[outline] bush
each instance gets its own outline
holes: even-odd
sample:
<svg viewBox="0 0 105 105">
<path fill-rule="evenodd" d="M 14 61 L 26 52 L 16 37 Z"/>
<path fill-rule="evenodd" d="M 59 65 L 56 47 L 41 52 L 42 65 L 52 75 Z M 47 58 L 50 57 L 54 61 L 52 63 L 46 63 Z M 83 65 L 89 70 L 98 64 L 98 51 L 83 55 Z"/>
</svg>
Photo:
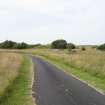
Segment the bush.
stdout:
<svg viewBox="0 0 105 105">
<path fill-rule="evenodd" d="M 105 44 L 103 44 L 99 46 L 98 45 L 97 49 L 105 51 Z"/>
<path fill-rule="evenodd" d="M 67 49 L 75 49 L 77 47 L 72 43 L 68 43 L 67 45 Z"/>
<path fill-rule="evenodd" d="M 9 49 L 15 48 L 13 47 L 17 44 L 15 42 L 6 40 L 5 42 L 4 40 L 4 42 L 0 44 L 0 48 L 3 48 L 6 49 L 4 48 Z"/>
<path fill-rule="evenodd" d="M 20 42 L 17 46 L 17 49 L 25 49 L 29 47 L 28 44 L 27 44 L 23 42 L 21 44 Z"/>
<path fill-rule="evenodd" d="M 23 42 L 22 43 L 18 43 L 11 41 L 5 40 L 7 41 L 5 41 L 1 43 L 0 44 L 0 48 L 5 49 L 25 49 L 27 48 L 34 47 Z"/>
<path fill-rule="evenodd" d="M 81 50 L 84 51 L 87 49 L 84 47 L 82 47 Z"/>
<path fill-rule="evenodd" d="M 51 47 L 55 49 L 65 49 L 67 45 L 67 44 L 66 40 L 56 40 L 52 42 Z"/>
</svg>

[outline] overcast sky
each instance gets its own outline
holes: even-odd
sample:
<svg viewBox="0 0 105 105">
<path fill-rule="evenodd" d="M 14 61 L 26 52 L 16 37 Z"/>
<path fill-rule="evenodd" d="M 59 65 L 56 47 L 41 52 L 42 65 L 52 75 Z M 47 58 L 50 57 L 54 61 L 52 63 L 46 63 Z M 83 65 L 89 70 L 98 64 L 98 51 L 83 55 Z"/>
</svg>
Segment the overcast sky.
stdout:
<svg viewBox="0 0 105 105">
<path fill-rule="evenodd" d="M 0 42 L 6 40 L 20 41 L 24 41 L 30 43 L 48 43 L 56 39 L 65 39 L 69 42 L 73 42 L 77 44 L 100 44 L 105 42 L 105 0 L 0 0 Z"/>
</svg>

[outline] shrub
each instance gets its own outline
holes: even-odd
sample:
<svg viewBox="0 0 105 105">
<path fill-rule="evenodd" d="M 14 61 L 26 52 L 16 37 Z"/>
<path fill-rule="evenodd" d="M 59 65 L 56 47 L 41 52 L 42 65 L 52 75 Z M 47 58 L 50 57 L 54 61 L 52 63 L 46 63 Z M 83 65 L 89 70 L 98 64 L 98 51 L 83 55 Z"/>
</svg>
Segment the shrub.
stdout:
<svg viewBox="0 0 105 105">
<path fill-rule="evenodd" d="M 105 52 L 105 44 L 103 44 L 99 46 L 98 45 L 97 49 L 102 50 L 104 50 Z"/>
<path fill-rule="evenodd" d="M 56 40 L 52 42 L 51 47 L 55 49 L 65 49 L 67 45 L 67 44 L 66 40 L 62 40 L 64 39 L 60 40 Z"/>
<path fill-rule="evenodd" d="M 3 48 L 9 49 L 14 48 L 14 46 L 17 44 L 15 42 L 6 40 L 5 42 L 4 40 L 4 42 L 0 44 L 0 47 Z"/>
<path fill-rule="evenodd" d="M 24 43 L 23 41 L 21 44 L 20 42 L 17 46 L 17 49 L 24 49 L 28 48 L 28 44 Z"/>
<path fill-rule="evenodd" d="M 77 47 L 72 43 L 68 43 L 67 45 L 67 49 L 75 49 Z"/>
<path fill-rule="evenodd" d="M 29 45 L 25 43 L 24 42 L 20 43 L 15 42 L 6 40 L 7 41 L 5 41 L 1 43 L 0 44 L 0 48 L 5 49 L 23 49 L 35 47 L 33 45 Z"/>
<path fill-rule="evenodd" d="M 84 51 L 87 49 L 84 47 L 82 47 L 81 50 Z"/>
</svg>

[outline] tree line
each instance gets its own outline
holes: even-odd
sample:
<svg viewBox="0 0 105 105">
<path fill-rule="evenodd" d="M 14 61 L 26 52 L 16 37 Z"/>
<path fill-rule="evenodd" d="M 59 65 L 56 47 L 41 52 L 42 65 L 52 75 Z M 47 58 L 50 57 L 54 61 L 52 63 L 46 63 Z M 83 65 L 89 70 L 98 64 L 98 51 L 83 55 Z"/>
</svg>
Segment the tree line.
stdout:
<svg viewBox="0 0 105 105">
<path fill-rule="evenodd" d="M 104 51 L 105 51 L 105 43 L 99 46 L 97 46 L 97 49 Z"/>
<path fill-rule="evenodd" d="M 62 39 L 63 40 L 56 40 L 52 42 L 51 47 L 51 48 L 58 49 L 67 49 L 65 48 L 70 49 L 75 49 L 76 47 L 76 45 L 72 43 L 67 43 L 67 41 Z M 99 50 L 105 51 L 105 43 L 97 46 L 94 47 Z M 82 47 L 82 50 L 86 50 L 86 48 L 84 47 Z"/>
<path fill-rule="evenodd" d="M 1 43 L 0 44 L 0 48 L 5 49 L 21 49 L 32 48 L 33 46 L 34 45 L 30 45 L 26 43 L 22 42 L 23 43 L 19 43 L 12 41 L 7 40 Z"/>
<path fill-rule="evenodd" d="M 0 44 L 0 48 L 5 49 L 21 49 L 36 48 L 45 48 L 60 49 L 71 49 L 69 50 L 77 48 L 76 47 L 76 45 L 72 43 L 67 43 L 67 41 L 63 39 L 59 39 L 54 41 L 49 45 L 47 45 L 35 44 L 31 45 L 23 42 L 19 43 L 13 41 L 7 40 L 1 43 Z M 95 46 L 96 49 L 100 50 L 105 51 L 105 44 L 101 44 L 103 45 Z M 86 50 L 85 46 L 84 48 L 83 46 L 82 50 Z"/>
</svg>

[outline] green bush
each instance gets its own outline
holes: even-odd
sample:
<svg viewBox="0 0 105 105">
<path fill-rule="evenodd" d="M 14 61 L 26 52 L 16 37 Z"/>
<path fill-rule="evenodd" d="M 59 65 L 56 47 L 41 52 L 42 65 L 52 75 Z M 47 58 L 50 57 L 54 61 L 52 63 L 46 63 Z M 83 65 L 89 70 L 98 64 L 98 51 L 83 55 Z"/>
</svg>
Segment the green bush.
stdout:
<svg viewBox="0 0 105 105">
<path fill-rule="evenodd" d="M 75 49 L 77 47 L 72 43 L 68 43 L 67 45 L 67 49 Z"/>
<path fill-rule="evenodd" d="M 103 44 L 99 46 L 98 45 L 97 49 L 105 51 L 105 44 Z"/>
<path fill-rule="evenodd" d="M 15 42 L 6 40 L 5 42 L 4 40 L 4 42 L 0 44 L 0 48 L 9 49 L 11 49 L 15 47 L 16 43 Z"/>
<path fill-rule="evenodd" d="M 52 42 L 51 47 L 55 49 L 65 49 L 67 45 L 67 44 L 66 40 L 60 39 L 62 40 L 56 40 Z"/>
<path fill-rule="evenodd" d="M 21 44 L 20 42 L 17 46 L 17 49 L 25 49 L 29 47 L 28 44 L 27 44 L 23 42 Z"/>
<path fill-rule="evenodd" d="M 81 50 L 84 51 L 87 49 L 84 47 L 82 47 Z"/>
<path fill-rule="evenodd" d="M 5 49 L 24 49 L 32 47 L 31 48 L 34 46 L 30 45 L 29 45 L 23 42 L 22 43 L 18 43 L 11 41 L 5 40 L 7 41 L 5 41 L 1 43 L 0 44 L 0 48 Z"/>
</svg>

